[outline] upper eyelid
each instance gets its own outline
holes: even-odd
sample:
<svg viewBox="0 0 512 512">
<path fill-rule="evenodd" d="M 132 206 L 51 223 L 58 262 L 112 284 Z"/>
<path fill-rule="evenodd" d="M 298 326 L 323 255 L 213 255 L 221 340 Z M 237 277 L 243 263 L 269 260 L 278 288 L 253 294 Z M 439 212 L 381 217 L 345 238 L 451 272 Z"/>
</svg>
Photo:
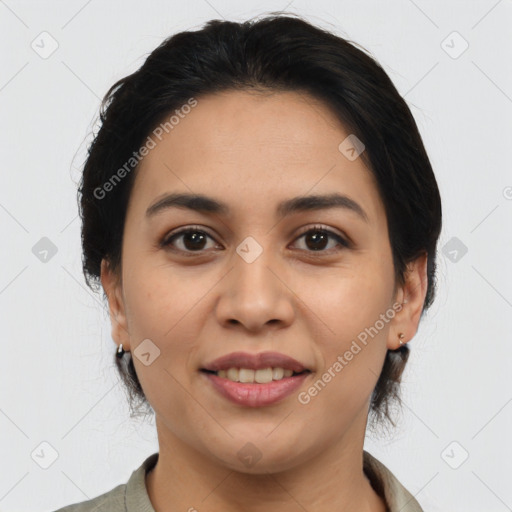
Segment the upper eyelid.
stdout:
<svg viewBox="0 0 512 512">
<path fill-rule="evenodd" d="M 348 241 L 348 237 L 342 232 L 338 232 L 335 228 L 332 228 L 328 226 L 324 226 L 320 224 L 313 224 L 313 225 L 302 228 L 299 231 L 296 235 L 296 237 L 301 236 L 306 233 L 317 230 L 318 231 L 324 231 L 338 236 Z"/>
</svg>

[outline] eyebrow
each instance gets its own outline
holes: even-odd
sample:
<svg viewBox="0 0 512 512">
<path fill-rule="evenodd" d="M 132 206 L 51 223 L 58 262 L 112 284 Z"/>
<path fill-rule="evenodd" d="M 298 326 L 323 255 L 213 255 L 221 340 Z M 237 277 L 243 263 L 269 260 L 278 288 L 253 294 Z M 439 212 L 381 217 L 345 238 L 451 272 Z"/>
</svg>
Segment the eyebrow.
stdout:
<svg viewBox="0 0 512 512">
<path fill-rule="evenodd" d="M 341 208 L 355 212 L 364 222 L 369 222 L 368 216 L 364 210 L 356 201 L 345 195 L 335 193 L 326 195 L 317 195 L 301 196 L 285 200 L 278 204 L 276 211 L 278 217 L 283 218 L 295 213 L 307 211 L 314 211 L 333 208 Z M 146 218 L 150 218 L 163 211 L 172 208 L 186 208 L 200 213 L 213 214 L 217 214 L 226 216 L 230 214 L 230 208 L 225 204 L 215 199 L 202 194 L 180 193 L 169 193 L 158 199 L 155 203 L 148 207 L 146 214 Z"/>
</svg>

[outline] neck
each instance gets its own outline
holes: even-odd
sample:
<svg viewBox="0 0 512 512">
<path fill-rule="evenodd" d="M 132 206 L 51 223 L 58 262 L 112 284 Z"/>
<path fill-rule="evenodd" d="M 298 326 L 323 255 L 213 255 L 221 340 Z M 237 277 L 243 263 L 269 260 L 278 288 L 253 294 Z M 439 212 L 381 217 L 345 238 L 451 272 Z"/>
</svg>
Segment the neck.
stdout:
<svg viewBox="0 0 512 512">
<path fill-rule="evenodd" d="M 260 474 L 244 473 L 230 469 L 188 445 L 162 426 L 157 418 L 157 427 L 160 449 L 157 464 L 146 476 L 146 484 L 150 500 L 156 512 L 168 512 L 179 510 L 193 512 L 207 509 L 211 512 L 237 512 L 241 510 L 249 512 L 295 512 L 299 510 L 322 510 L 326 512 L 345 510 L 357 510 L 361 512 L 386 512 L 385 502 L 375 492 L 363 470 L 362 458 L 366 417 L 361 421 L 354 421 L 353 427 L 334 446 L 331 442 L 324 450 L 310 458 L 305 458 L 304 463 L 283 471 L 274 472 L 268 467 Z"/>
</svg>

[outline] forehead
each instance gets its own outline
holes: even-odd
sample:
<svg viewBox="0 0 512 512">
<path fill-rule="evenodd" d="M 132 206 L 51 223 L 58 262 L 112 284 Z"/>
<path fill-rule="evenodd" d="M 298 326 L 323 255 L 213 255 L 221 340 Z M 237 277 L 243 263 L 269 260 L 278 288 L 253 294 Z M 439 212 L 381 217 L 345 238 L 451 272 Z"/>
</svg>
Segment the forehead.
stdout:
<svg viewBox="0 0 512 512">
<path fill-rule="evenodd" d="M 233 205 L 233 210 L 251 210 L 270 200 L 280 202 L 289 197 L 312 193 L 323 194 L 338 192 L 348 195 L 362 205 L 371 218 L 383 213 L 383 209 L 373 177 L 360 158 L 349 160 L 338 147 L 350 134 L 326 105 L 306 94 L 295 92 L 264 94 L 242 91 L 229 91 L 197 98 L 197 105 L 180 116 L 178 121 L 160 135 L 160 140 L 152 136 L 156 144 L 139 164 L 129 207 L 142 214 L 152 200 L 169 192 L 188 192 L 213 195 Z"/>
</svg>

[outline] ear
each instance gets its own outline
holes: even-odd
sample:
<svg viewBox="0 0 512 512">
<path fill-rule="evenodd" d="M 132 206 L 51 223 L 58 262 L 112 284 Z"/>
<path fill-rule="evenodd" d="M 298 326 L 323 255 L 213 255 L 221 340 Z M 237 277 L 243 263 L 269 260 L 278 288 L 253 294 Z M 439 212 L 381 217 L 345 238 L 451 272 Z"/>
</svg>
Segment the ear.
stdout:
<svg viewBox="0 0 512 512">
<path fill-rule="evenodd" d="M 427 264 L 428 254 L 425 252 L 416 259 L 407 265 L 407 269 L 405 277 L 405 283 L 398 288 L 395 299 L 398 304 L 402 304 L 401 309 L 398 309 L 391 323 L 388 335 L 387 348 L 394 351 L 400 347 L 399 338 L 400 333 L 405 334 L 401 342 L 405 343 L 412 339 L 417 331 L 426 294 L 428 282 L 427 275 Z"/>
<path fill-rule="evenodd" d="M 122 342 L 124 350 L 130 351 L 130 339 L 128 329 L 126 312 L 122 290 L 122 284 L 119 276 L 113 272 L 107 259 L 103 258 L 101 264 L 101 274 L 100 279 L 108 299 L 110 317 L 112 328 L 112 337 L 118 346 Z"/>
</svg>

